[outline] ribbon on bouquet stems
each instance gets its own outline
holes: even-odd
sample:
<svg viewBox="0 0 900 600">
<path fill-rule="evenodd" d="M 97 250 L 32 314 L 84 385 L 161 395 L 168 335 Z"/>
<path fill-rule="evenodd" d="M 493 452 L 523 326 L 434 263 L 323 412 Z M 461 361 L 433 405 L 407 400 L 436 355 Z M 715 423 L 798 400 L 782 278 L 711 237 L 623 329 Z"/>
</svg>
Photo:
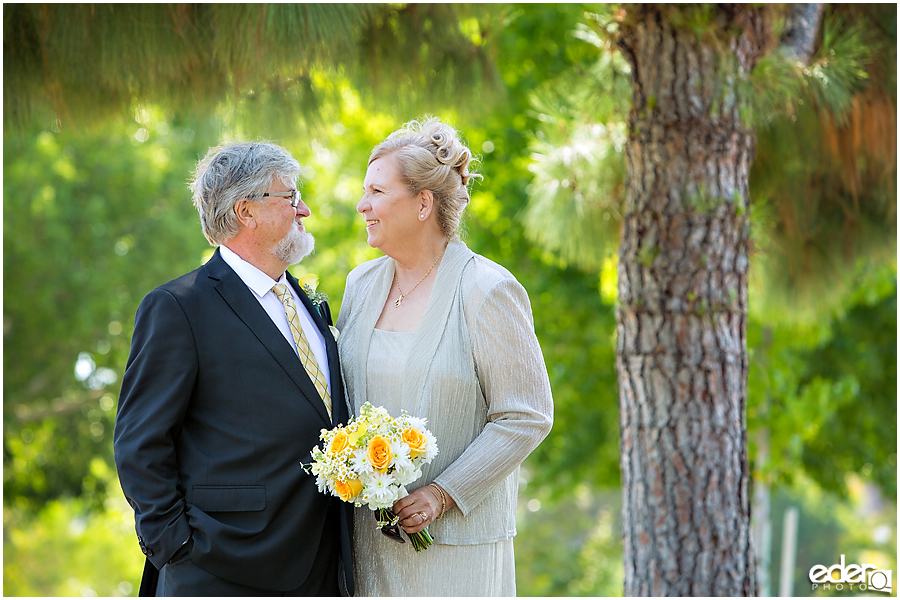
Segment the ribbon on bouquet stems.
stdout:
<svg viewBox="0 0 900 600">
<path fill-rule="evenodd" d="M 384 508 L 379 508 L 374 510 L 377 525 L 381 532 L 390 539 L 399 543 L 405 543 L 401 533 L 401 529 L 399 525 L 399 517 L 393 513 L 390 509 Z M 427 530 L 427 528 L 412 534 L 407 533 L 412 545 L 416 552 L 423 551 L 433 544 L 434 540 Z M 400 487 L 404 497 L 409 494 L 404 487 Z"/>
</svg>

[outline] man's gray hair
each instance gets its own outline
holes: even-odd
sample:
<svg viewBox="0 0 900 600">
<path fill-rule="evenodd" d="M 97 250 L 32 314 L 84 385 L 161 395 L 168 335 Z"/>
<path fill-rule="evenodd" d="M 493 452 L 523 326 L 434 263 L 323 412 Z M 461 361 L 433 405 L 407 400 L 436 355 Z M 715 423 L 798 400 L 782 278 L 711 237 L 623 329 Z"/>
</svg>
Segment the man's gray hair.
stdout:
<svg viewBox="0 0 900 600">
<path fill-rule="evenodd" d="M 264 142 L 227 142 L 210 149 L 206 156 L 198 163 L 189 186 L 193 195 L 193 203 L 198 210 L 204 235 L 213 247 L 220 245 L 237 235 L 241 227 L 233 209 L 237 202 L 252 195 L 265 193 L 276 180 L 293 189 L 303 169 L 284 147 Z"/>
</svg>

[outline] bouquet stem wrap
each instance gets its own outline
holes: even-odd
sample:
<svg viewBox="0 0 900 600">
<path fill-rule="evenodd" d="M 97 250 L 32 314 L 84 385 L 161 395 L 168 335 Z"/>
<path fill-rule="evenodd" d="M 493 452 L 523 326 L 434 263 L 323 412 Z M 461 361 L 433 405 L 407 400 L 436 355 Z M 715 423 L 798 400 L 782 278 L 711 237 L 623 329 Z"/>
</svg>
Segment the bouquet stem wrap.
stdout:
<svg viewBox="0 0 900 600">
<path fill-rule="evenodd" d="M 399 521 L 399 517 L 393 513 L 390 509 L 380 508 L 375 510 L 374 514 L 378 525 L 384 535 L 400 543 L 405 543 L 400 532 Z M 426 549 L 434 543 L 434 540 L 426 528 L 416 533 L 407 534 L 416 552 L 420 552 Z M 401 485 L 402 497 L 409 495 Z"/>
</svg>

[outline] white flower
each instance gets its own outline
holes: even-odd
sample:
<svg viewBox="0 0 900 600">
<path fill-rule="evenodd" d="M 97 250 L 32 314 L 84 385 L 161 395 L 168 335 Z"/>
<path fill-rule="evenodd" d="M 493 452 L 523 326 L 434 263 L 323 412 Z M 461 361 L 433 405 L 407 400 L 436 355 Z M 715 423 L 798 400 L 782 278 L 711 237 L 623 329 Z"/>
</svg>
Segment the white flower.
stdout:
<svg viewBox="0 0 900 600">
<path fill-rule="evenodd" d="M 410 447 L 401 441 L 400 436 L 398 436 L 390 441 L 394 458 L 393 459 L 393 466 L 396 468 L 408 468 L 412 466 L 412 462 L 410 458 Z"/>
<path fill-rule="evenodd" d="M 345 481 L 354 477 L 355 474 L 344 464 L 340 464 L 336 470 L 336 475 L 337 479 Z"/>
<path fill-rule="evenodd" d="M 393 474 L 394 476 L 400 484 L 405 485 L 413 482 L 421 477 L 422 473 L 421 469 L 410 463 L 408 467 L 400 468 L 398 467 Z"/>
<path fill-rule="evenodd" d="M 409 427 L 417 429 L 420 431 L 427 431 L 426 424 L 428 419 L 421 418 L 405 415 L 406 427 Z"/>
<path fill-rule="evenodd" d="M 425 462 L 429 464 L 439 452 L 435 436 L 428 430 L 423 428 L 421 430 L 427 441 L 425 452 Z"/>
<path fill-rule="evenodd" d="M 368 498 L 367 502 L 371 508 L 388 508 L 392 506 L 397 497 L 397 488 L 391 475 L 375 472 L 369 476 L 369 481 L 365 488 L 365 494 Z"/>
<path fill-rule="evenodd" d="M 393 483 L 393 477 L 385 473 L 373 472 L 369 478 L 369 482 L 367 486 L 371 493 L 375 495 L 384 494 L 387 489 L 388 491 Z"/>
<path fill-rule="evenodd" d="M 365 449 L 354 449 L 349 460 L 350 466 L 356 473 L 361 475 L 373 472 L 373 468 L 367 458 Z"/>
</svg>

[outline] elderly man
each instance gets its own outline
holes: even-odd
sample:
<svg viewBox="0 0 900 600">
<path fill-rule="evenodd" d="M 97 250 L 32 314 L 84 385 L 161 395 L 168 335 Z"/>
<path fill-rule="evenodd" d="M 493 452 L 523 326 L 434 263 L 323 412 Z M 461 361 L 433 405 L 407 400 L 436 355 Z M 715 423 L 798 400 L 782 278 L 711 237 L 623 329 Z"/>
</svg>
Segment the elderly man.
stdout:
<svg viewBox="0 0 900 600">
<path fill-rule="evenodd" d="M 198 165 L 191 186 L 205 237 L 218 249 L 205 265 L 148 293 L 137 310 L 131 352 L 124 376 L 115 429 L 115 456 L 122 488 L 134 511 L 139 545 L 147 558 L 141 592 L 168 596 L 299 595 L 328 596 L 353 594 L 349 506 L 318 492 L 315 479 L 301 469 L 322 430 L 348 420 L 335 341 L 329 329 L 330 314 L 325 306 L 316 307 L 286 269 L 312 252 L 314 241 L 301 222 L 311 214 L 295 187 L 302 167 L 284 148 L 268 143 L 232 143 L 212 149 Z"/>
</svg>

